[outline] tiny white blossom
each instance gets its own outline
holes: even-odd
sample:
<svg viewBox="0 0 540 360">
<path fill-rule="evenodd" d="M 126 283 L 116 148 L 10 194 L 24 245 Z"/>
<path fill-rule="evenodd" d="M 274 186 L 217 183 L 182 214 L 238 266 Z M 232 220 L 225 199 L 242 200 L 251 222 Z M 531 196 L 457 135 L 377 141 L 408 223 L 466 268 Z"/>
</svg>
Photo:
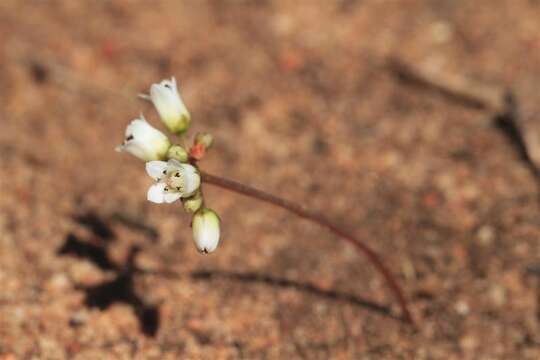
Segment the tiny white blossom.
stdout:
<svg viewBox="0 0 540 360">
<path fill-rule="evenodd" d="M 197 191 L 200 185 L 200 176 L 198 170 L 193 166 L 189 164 L 183 164 L 176 160 L 172 159 L 167 162 L 163 161 L 151 161 L 146 163 L 146 172 L 157 182 L 149 188 L 147 195 L 148 200 L 155 203 L 171 203 L 181 198 L 189 197 Z"/>
<path fill-rule="evenodd" d="M 151 85 L 150 91 L 150 95 L 141 95 L 142 98 L 152 101 L 162 120 L 170 131 L 177 134 L 180 134 L 184 132 L 189 128 L 191 120 L 190 115 L 179 94 L 176 81 L 174 77 L 167 79 L 155 84 Z"/>
<path fill-rule="evenodd" d="M 212 252 L 217 248 L 220 238 L 220 220 L 217 214 L 212 210 L 208 208 L 202 208 L 195 213 L 192 220 L 192 227 L 194 243 L 199 252 L 207 254 Z"/>
<path fill-rule="evenodd" d="M 125 151 L 145 161 L 160 160 L 166 158 L 167 152 L 171 144 L 167 136 L 150 125 L 141 113 L 140 118 L 139 118 L 132 121 L 127 127 L 125 133 L 125 138 L 123 144 L 116 147 L 116 151 Z"/>
</svg>

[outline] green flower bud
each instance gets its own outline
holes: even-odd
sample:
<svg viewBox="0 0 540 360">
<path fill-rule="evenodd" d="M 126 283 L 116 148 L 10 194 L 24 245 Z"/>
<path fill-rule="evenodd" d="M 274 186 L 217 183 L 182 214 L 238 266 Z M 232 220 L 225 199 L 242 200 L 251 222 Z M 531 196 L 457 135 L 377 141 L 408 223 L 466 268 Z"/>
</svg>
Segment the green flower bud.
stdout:
<svg viewBox="0 0 540 360">
<path fill-rule="evenodd" d="M 170 159 L 174 159 L 182 163 L 186 163 L 188 160 L 189 156 L 187 152 L 182 146 L 178 145 L 175 144 L 170 147 L 167 154 L 167 158 Z"/>
<path fill-rule="evenodd" d="M 200 209 L 203 203 L 203 198 L 201 193 L 199 189 L 193 196 L 183 199 L 182 202 L 183 200 L 184 209 L 189 212 L 194 213 Z"/>
</svg>

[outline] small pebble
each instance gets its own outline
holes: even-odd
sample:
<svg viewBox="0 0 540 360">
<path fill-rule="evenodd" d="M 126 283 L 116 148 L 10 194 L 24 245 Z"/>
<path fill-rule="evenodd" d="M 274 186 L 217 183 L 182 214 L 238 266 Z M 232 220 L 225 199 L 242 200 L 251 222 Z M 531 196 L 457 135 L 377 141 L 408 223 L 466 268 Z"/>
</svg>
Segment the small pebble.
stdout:
<svg viewBox="0 0 540 360">
<path fill-rule="evenodd" d="M 464 316 L 469 314 L 470 310 L 469 306 L 465 301 L 461 300 L 459 300 L 455 305 L 455 309 L 458 314 Z"/>
</svg>

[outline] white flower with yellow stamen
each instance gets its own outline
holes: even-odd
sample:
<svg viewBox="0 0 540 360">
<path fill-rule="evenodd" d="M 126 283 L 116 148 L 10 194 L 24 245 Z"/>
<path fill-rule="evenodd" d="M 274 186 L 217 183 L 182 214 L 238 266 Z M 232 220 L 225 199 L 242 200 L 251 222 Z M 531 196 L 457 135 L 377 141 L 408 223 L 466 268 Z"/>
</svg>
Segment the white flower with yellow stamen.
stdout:
<svg viewBox="0 0 540 360">
<path fill-rule="evenodd" d="M 151 161 L 146 164 L 146 172 L 157 182 L 149 188 L 147 195 L 148 200 L 155 203 L 171 203 L 181 198 L 191 197 L 199 188 L 200 184 L 200 176 L 198 170 L 193 166 L 189 164 L 184 164 L 174 159 L 167 161 Z"/>
<path fill-rule="evenodd" d="M 208 208 L 202 208 L 195 213 L 192 220 L 193 239 L 199 252 L 207 254 L 212 252 L 217 248 L 220 237 L 220 220 L 217 214 L 212 210 Z"/>
<path fill-rule="evenodd" d="M 150 95 L 139 95 L 143 98 L 152 101 L 162 120 L 170 131 L 176 134 L 181 134 L 189 128 L 191 121 L 190 115 L 179 94 L 175 78 L 174 77 L 169 80 L 167 79 L 160 82 L 160 83 L 151 85 L 150 91 Z"/>
<path fill-rule="evenodd" d="M 116 147 L 116 151 L 122 152 L 123 151 L 127 152 L 145 161 L 160 160 L 165 159 L 171 144 L 167 136 L 150 125 L 141 113 L 140 118 L 139 118 L 132 121 L 127 127 L 125 133 L 125 138 L 123 144 Z"/>
</svg>

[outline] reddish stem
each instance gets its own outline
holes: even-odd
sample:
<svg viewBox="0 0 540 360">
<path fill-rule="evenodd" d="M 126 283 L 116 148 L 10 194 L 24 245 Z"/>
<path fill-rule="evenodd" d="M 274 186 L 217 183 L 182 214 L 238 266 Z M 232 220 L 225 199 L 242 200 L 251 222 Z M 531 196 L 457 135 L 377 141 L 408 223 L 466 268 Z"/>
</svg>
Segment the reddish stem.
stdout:
<svg viewBox="0 0 540 360">
<path fill-rule="evenodd" d="M 332 232 L 353 245 L 367 257 L 368 259 L 383 276 L 398 302 L 401 309 L 403 319 L 414 326 L 414 321 L 408 309 L 407 302 L 403 293 L 395 278 L 382 261 L 379 255 L 369 247 L 344 230 L 334 224 L 322 215 L 307 209 L 300 205 L 248 186 L 238 182 L 206 173 L 201 171 L 202 180 L 207 183 L 266 202 L 290 211 L 300 217 L 314 222 L 328 229 Z"/>
</svg>

